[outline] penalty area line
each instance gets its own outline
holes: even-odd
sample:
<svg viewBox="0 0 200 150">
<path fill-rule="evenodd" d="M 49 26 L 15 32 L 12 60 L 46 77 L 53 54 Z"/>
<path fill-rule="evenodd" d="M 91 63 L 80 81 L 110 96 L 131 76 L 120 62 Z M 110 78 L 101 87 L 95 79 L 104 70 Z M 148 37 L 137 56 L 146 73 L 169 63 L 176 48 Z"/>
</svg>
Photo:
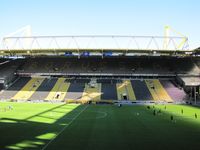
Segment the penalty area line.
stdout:
<svg viewBox="0 0 200 150">
<path fill-rule="evenodd" d="M 88 105 L 83 109 L 73 118 L 72 119 L 62 130 L 61 129 L 59 133 L 58 131 L 58 135 L 57 133 L 45 146 L 40 150 L 45 150 L 49 145 L 50 144 L 64 131 L 69 125 L 70 127 L 70 123 L 71 125 L 75 119 L 76 121 L 76 118 L 78 118 L 82 112 L 86 110 L 88 107 Z"/>
</svg>

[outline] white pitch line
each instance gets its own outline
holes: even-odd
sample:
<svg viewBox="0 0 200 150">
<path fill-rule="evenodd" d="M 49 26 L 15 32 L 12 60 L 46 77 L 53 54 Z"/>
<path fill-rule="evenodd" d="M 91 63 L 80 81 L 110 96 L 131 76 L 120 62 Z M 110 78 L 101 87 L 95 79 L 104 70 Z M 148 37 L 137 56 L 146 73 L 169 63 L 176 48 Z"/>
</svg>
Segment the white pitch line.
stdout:
<svg viewBox="0 0 200 150">
<path fill-rule="evenodd" d="M 104 115 L 97 117 L 95 118 L 98 119 L 99 119 L 107 117 L 108 114 L 106 112 L 100 111 L 95 111 Z"/>
<path fill-rule="evenodd" d="M 50 140 L 41 150 L 45 150 L 48 146 L 50 144 L 64 131 L 78 116 L 84 111 L 86 110 L 89 105 L 88 105 L 82 110 L 73 118 L 72 119 L 57 135 L 55 135 L 55 137 Z"/>
</svg>

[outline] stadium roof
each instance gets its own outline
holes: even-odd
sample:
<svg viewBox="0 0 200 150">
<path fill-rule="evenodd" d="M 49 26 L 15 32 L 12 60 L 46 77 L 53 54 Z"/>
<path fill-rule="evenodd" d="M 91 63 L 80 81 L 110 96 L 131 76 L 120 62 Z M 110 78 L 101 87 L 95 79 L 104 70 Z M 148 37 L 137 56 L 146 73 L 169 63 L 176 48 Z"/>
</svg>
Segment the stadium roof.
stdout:
<svg viewBox="0 0 200 150">
<path fill-rule="evenodd" d="M 189 76 L 191 77 L 181 77 L 182 81 L 183 81 L 185 86 L 200 86 L 200 81 L 199 77 L 193 77 Z"/>
<path fill-rule="evenodd" d="M 95 35 L 97 36 L 89 35 L 80 36 L 35 36 L 13 37 L 4 37 L 0 45 L 0 56 L 11 55 L 55 55 L 64 55 L 67 53 L 71 52 L 72 54 L 80 56 L 82 52 L 88 52 L 92 55 L 98 55 L 103 56 L 105 52 L 110 52 L 114 55 L 119 56 L 117 55 L 132 56 L 139 55 L 166 56 L 172 55 L 177 56 L 187 56 L 192 54 L 193 50 L 190 51 L 187 37 L 173 37 L 151 36 L 124 36 L 120 35 L 116 36 L 112 35 Z"/>
</svg>

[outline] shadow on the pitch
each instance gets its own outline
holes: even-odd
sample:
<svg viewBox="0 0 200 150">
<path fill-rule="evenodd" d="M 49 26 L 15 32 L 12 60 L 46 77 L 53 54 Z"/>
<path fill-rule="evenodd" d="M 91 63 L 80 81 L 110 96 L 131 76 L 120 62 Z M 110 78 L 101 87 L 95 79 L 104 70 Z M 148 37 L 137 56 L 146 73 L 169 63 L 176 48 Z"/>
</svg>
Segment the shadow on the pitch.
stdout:
<svg viewBox="0 0 200 150">
<path fill-rule="evenodd" d="M 76 119 L 81 111 L 83 111 L 87 105 L 71 105 L 63 104 L 50 109 L 49 109 L 34 115 L 26 118 L 22 120 L 7 118 L 1 118 L 0 121 L 0 135 L 1 139 L 0 144 L 1 149 L 17 149 L 15 150 L 22 149 L 41 149 L 46 146 L 49 142 L 57 136 L 59 136 L 58 133 L 68 126 L 71 121 Z M 10 113 L 8 112 L 1 112 L 4 113 Z"/>
</svg>

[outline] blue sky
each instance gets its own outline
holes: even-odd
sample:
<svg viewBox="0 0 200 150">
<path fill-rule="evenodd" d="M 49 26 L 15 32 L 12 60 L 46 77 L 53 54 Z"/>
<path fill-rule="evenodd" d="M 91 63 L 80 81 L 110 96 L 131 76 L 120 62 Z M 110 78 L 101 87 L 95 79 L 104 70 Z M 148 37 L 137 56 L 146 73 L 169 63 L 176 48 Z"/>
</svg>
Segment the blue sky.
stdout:
<svg viewBox="0 0 200 150">
<path fill-rule="evenodd" d="M 190 48 L 195 48 L 200 46 L 200 8 L 199 10 L 200 0 L 169 0 L 165 1 L 161 0 L 0 0 L 0 38 L 15 31 L 20 28 L 27 25 L 32 25 L 33 35 L 112 35 L 164 35 L 164 26 L 169 25 L 178 31 L 189 37 Z"/>
</svg>

